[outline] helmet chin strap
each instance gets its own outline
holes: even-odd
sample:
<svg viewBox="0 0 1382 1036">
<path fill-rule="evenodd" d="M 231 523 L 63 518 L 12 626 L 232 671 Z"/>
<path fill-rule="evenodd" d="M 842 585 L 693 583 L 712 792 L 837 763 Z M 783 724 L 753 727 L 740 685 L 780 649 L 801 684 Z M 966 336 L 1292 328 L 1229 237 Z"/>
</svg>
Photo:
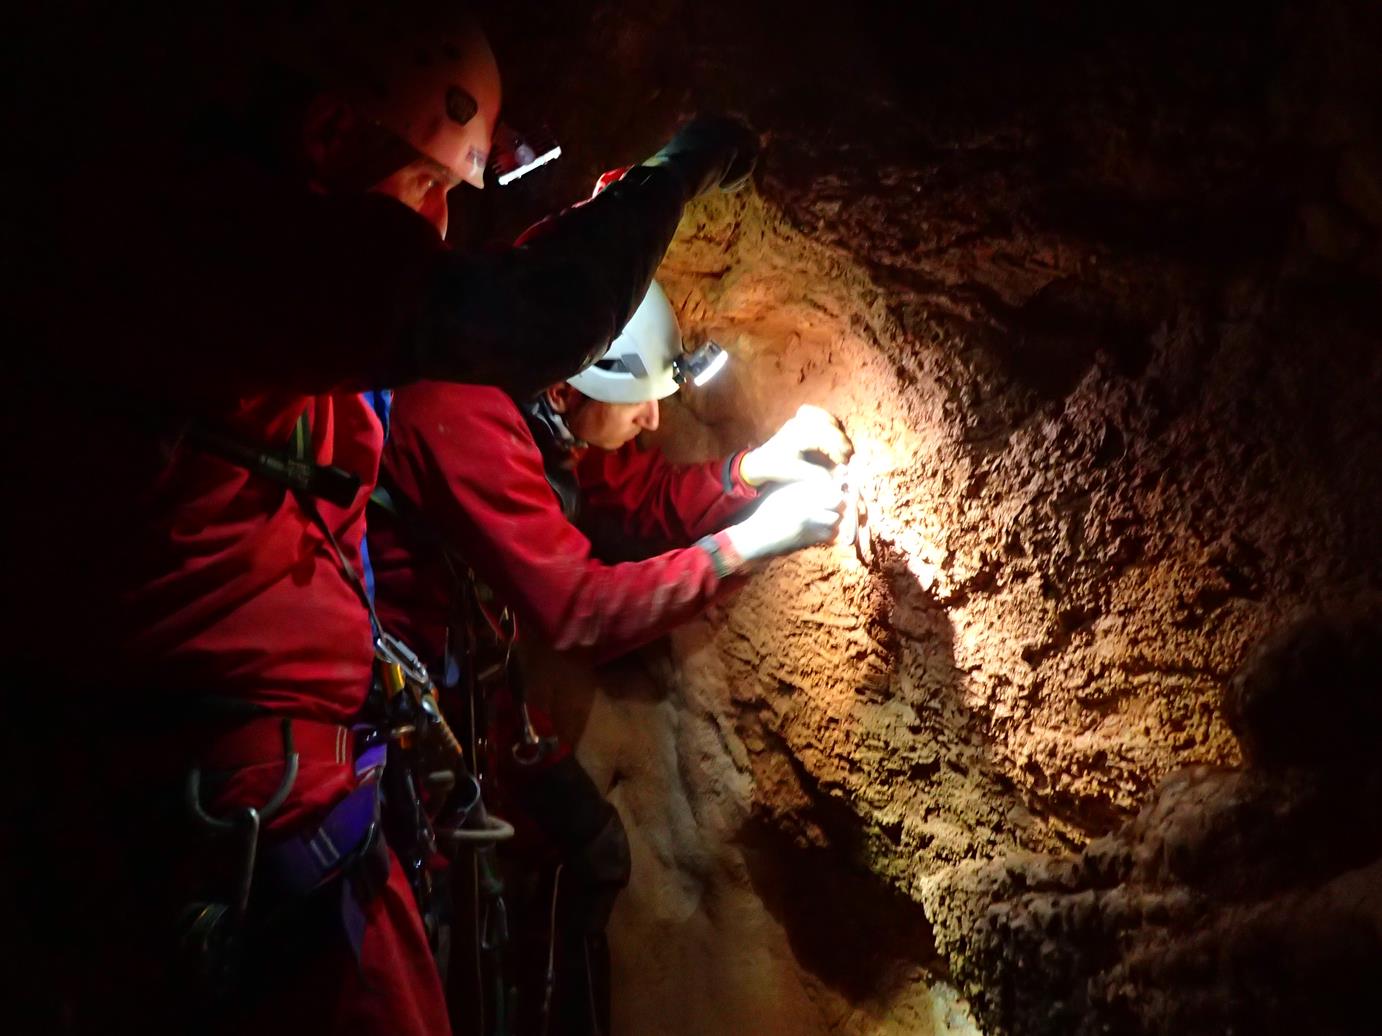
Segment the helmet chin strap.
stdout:
<svg viewBox="0 0 1382 1036">
<path fill-rule="evenodd" d="M 584 448 L 587 444 L 582 440 L 575 437 L 566 421 L 565 416 L 557 411 L 553 410 L 551 415 L 553 426 L 558 433 L 563 445 L 569 449 Z"/>
<path fill-rule="evenodd" d="M 568 450 L 583 448 L 588 445 L 573 435 L 564 415 L 553 406 L 549 394 L 544 392 L 526 407 L 531 415 L 550 431 L 554 439 L 561 448 Z M 582 404 L 587 398 L 581 395 Z"/>
</svg>

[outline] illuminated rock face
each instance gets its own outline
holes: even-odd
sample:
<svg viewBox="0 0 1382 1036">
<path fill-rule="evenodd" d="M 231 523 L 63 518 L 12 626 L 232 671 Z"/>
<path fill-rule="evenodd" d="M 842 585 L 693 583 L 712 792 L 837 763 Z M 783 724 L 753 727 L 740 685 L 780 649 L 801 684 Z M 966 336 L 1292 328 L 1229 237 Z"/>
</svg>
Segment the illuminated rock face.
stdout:
<svg viewBox="0 0 1382 1036">
<path fill-rule="evenodd" d="M 651 151 L 681 108 L 735 106 L 771 134 L 755 192 L 696 203 L 659 275 L 691 336 L 714 335 L 735 360 L 713 385 L 664 408 L 663 446 L 681 458 L 713 456 L 764 437 L 804 401 L 839 413 L 859 450 L 853 473 L 871 506 L 872 553 L 826 547 L 772 564 L 727 604 L 637 657 L 583 679 L 562 664 L 563 717 L 632 828 L 636 876 L 614 919 L 621 1033 L 909 1033 L 970 1031 L 950 984 L 971 992 L 989 1034 L 1075 1031 L 1071 1019 L 1113 1019 L 1111 1032 L 1154 1031 L 1163 1020 L 1263 1021 L 1250 984 L 1228 982 L 1203 960 L 1252 941 L 1285 949 L 1319 934 L 1302 920 L 1376 875 L 1376 801 L 1310 778 L 1246 770 L 1219 703 L 1248 648 L 1298 611 L 1379 588 L 1382 434 L 1377 292 L 1382 273 L 1382 142 L 1367 91 L 1376 87 L 1377 17 L 1363 4 L 1260 10 L 1245 19 L 1147 13 L 1143 32 L 1085 16 L 1057 32 L 1009 4 L 980 4 L 922 25 L 869 12 L 662 2 L 629 14 L 598 4 L 593 21 L 513 29 L 508 38 L 575 113 L 561 133 L 571 159 L 546 190 L 570 198 L 600 169 Z M 1140 864 L 1103 874 L 1104 856 L 1168 842 L 1167 830 L 1243 831 L 1222 819 L 1245 803 L 1263 860 L 1213 859 L 1265 875 L 1249 895 Z M 1272 824 L 1347 823 L 1311 873 L 1295 869 Z M 1086 984 L 1107 1005 L 1158 995 L 1160 1008 L 1103 1015 L 1070 991 Z M 1322 940 L 1344 959 L 1377 943 Z"/>
</svg>

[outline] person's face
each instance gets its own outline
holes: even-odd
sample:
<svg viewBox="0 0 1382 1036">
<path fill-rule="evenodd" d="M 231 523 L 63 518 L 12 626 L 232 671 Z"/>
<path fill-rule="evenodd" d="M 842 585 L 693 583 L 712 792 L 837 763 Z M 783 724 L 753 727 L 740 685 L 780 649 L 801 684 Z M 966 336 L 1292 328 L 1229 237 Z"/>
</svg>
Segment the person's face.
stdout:
<svg viewBox="0 0 1382 1036">
<path fill-rule="evenodd" d="M 627 404 L 606 403 L 591 399 L 564 382 L 548 395 L 554 409 L 563 415 L 568 428 L 574 437 L 598 448 L 609 450 L 618 449 L 634 439 L 643 431 L 653 431 L 658 427 L 660 413 L 658 400 Z"/>
<path fill-rule="evenodd" d="M 435 227 L 442 238 L 446 237 L 449 217 L 447 199 L 448 192 L 460 182 L 459 177 L 439 163 L 425 156 L 419 157 L 369 188 L 375 192 L 395 198 L 424 217 Z"/>
<path fill-rule="evenodd" d="M 448 228 L 448 191 L 460 182 L 460 175 L 436 160 L 415 150 L 405 141 L 384 127 L 362 120 L 351 105 L 330 95 L 321 95 L 311 100 L 304 117 L 304 154 L 313 188 L 331 193 L 363 190 L 392 197 L 422 215 L 444 239 Z"/>
</svg>

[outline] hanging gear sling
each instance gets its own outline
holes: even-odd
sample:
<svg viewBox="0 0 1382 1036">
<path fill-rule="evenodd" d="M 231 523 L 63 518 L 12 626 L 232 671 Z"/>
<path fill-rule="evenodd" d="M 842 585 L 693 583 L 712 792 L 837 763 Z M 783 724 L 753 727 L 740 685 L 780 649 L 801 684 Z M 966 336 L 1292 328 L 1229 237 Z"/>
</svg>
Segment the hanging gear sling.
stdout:
<svg viewBox="0 0 1382 1036">
<path fill-rule="evenodd" d="M 380 484 L 373 492 L 369 502 L 442 560 L 452 583 L 453 618 L 448 623 L 441 684 L 465 702 L 466 759 L 479 778 L 476 796 L 496 779 L 489 752 L 505 748 L 489 744 L 492 695 L 501 686 L 507 687 L 520 714 L 520 737 L 509 749 L 520 766 L 538 765 L 555 745 L 554 739 L 538 737 L 531 720 L 519 670 L 512 655 L 517 623 L 510 609 L 497 609 L 494 596 L 459 554 L 444 541 L 409 501 Z M 468 858 L 456 857 L 455 879 L 469 887 L 468 903 L 454 903 L 458 915 L 463 905 L 469 910 L 473 940 L 443 972 L 455 1026 L 460 1036 L 505 1036 L 514 1030 L 516 989 L 508 976 L 509 926 L 502 879 L 495 849 L 497 839 L 471 846 Z"/>
<path fill-rule="evenodd" d="M 546 936 L 545 970 L 528 976 L 542 991 L 540 1003 L 524 1030 L 547 1033 L 554 1016 L 559 940 L 563 947 L 561 958 L 581 992 L 581 1015 L 591 1033 L 609 1030 L 608 953 L 602 930 L 615 894 L 626 884 L 629 864 L 626 838 L 618 816 L 572 757 L 555 764 L 526 794 L 527 806 L 552 844 L 561 848 L 563 859 L 551 877 L 550 904 L 541 908 Z M 409 499 L 380 483 L 369 502 L 392 518 L 409 537 L 445 563 L 452 586 L 452 619 L 448 621 L 442 687 L 460 689 L 469 708 L 470 758 L 485 783 L 498 775 L 485 772 L 493 751 L 508 752 L 519 767 L 538 767 L 557 746 L 556 739 L 539 737 L 532 721 L 520 667 L 512 657 L 517 631 L 513 610 L 502 606 L 460 554 L 441 536 Z M 446 979 L 458 1036 L 499 1031 L 478 1027 L 472 1016 L 456 1017 L 458 1004 L 486 1001 L 503 1005 L 503 1015 L 516 1014 L 515 989 L 505 993 L 503 950 L 482 933 L 490 932 L 488 900 L 502 889 L 492 852 L 476 854 L 469 879 L 476 922 L 475 981 L 455 972 Z M 542 449 L 545 475 L 568 520 L 576 520 L 581 495 L 566 450 Z M 577 444 L 558 416 L 540 401 L 519 407 L 536 441 L 569 448 Z M 506 687 L 517 713 L 519 731 L 512 745 L 486 746 L 492 697 Z M 558 903 L 569 920 L 572 904 L 585 904 L 600 931 L 582 936 L 580 957 L 573 957 L 566 930 L 558 928 Z M 590 939 L 598 935 L 601 952 L 593 954 Z M 529 1012 L 535 1002 L 524 1001 Z"/>
<path fill-rule="evenodd" d="M 551 908 L 547 920 L 548 942 L 542 1009 L 538 1019 L 539 1032 L 546 1036 L 549 1022 L 558 1014 L 566 1032 L 600 1036 L 610 1029 L 611 995 L 607 922 L 616 897 L 627 884 L 631 870 L 628 841 L 621 819 L 574 756 L 552 765 L 524 797 L 525 808 L 562 856 L 551 877 Z M 583 497 L 574 464 L 574 451 L 584 446 L 544 395 L 517 405 L 541 456 L 546 480 L 568 522 L 579 523 Z M 557 985 L 558 944 L 566 985 Z"/>
</svg>

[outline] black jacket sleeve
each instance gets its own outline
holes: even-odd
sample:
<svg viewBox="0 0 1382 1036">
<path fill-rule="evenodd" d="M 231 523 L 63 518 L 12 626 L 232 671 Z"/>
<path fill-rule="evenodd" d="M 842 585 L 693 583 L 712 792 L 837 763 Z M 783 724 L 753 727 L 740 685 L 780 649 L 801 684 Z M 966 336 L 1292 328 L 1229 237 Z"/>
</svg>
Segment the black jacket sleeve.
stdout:
<svg viewBox="0 0 1382 1036">
<path fill-rule="evenodd" d="M 426 378 L 497 384 L 517 396 L 527 395 L 575 374 L 604 351 L 641 302 L 679 222 L 684 202 L 682 181 L 669 170 L 637 167 L 596 197 L 547 221 L 541 233 L 506 251 L 485 256 L 446 255 L 435 265 L 418 328 L 418 373 Z"/>
<path fill-rule="evenodd" d="M 25 354 L 57 382 L 76 377 L 100 386 L 212 412 L 250 395 L 271 391 L 305 394 L 394 386 L 425 378 L 497 385 L 519 396 L 569 377 L 605 349 L 639 304 L 681 217 L 685 195 L 680 179 L 668 170 L 639 168 L 599 197 L 556 215 L 527 244 L 470 255 L 447 249 L 427 222 L 393 199 L 378 195 L 330 196 L 288 187 L 253 169 L 223 170 L 171 185 L 163 195 L 150 195 L 142 183 L 107 207 L 87 209 L 85 219 L 50 224 L 27 253 L 18 336 Z"/>
</svg>

